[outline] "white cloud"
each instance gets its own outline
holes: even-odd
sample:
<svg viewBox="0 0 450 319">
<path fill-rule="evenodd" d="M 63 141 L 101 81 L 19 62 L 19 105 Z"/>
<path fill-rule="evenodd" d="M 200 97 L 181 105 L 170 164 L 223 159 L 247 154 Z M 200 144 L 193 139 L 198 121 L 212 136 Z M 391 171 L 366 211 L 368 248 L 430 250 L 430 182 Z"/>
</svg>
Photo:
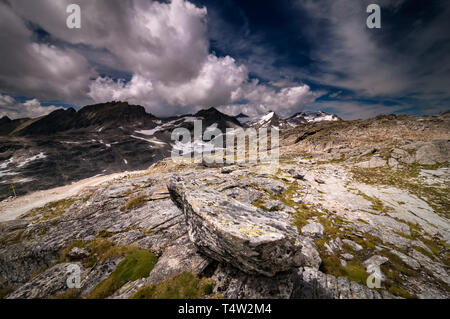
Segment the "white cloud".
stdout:
<svg viewBox="0 0 450 319">
<path fill-rule="evenodd" d="M 234 90 L 235 91 L 248 81 L 248 72 L 245 66 L 238 66 L 233 58 L 227 56 L 222 59 L 210 54 L 200 69 L 198 76 L 185 83 L 178 85 L 174 85 L 162 83 L 158 86 L 158 90 L 170 104 L 177 105 L 196 105 L 201 107 L 210 106 L 217 106 L 231 102 Z"/>
<path fill-rule="evenodd" d="M 62 107 L 52 106 L 44 106 L 36 99 L 31 99 L 21 103 L 17 101 L 11 96 L 5 95 L 0 94 L 0 118 L 6 116 L 11 119 L 26 118 L 34 118 L 46 115 Z"/>
<path fill-rule="evenodd" d="M 123 100 L 142 105 L 150 112 L 156 115 L 171 115 L 195 111 L 201 108 L 227 106 L 235 109 L 245 107 L 252 112 L 264 112 L 269 109 L 285 113 L 299 110 L 318 96 L 308 86 L 292 84 L 283 87 L 277 82 L 277 89 L 249 80 L 247 66 L 239 65 L 231 56 L 219 57 L 210 53 L 207 25 L 207 10 L 184 0 L 173 0 L 166 3 L 144 0 L 79 0 L 82 16 L 82 27 L 78 31 L 65 28 L 66 18 L 65 7 L 73 1 L 67 0 L 54 1 L 50 0 L 14 0 L 6 10 L 22 32 L 20 44 L 14 50 L 28 52 L 34 65 L 41 67 L 20 69 L 21 62 L 29 56 L 14 56 L 10 49 L 1 70 L 8 64 L 15 66 L 5 79 L 0 78 L 0 88 L 10 92 L 46 99 L 58 99 L 71 103 L 88 99 L 94 102 L 104 102 L 114 100 Z M 54 44 L 39 43 L 33 42 L 32 32 L 26 28 L 23 20 L 29 20 L 49 33 Z M 103 76 L 92 77 L 93 64 L 111 72 L 103 72 Z M 130 75 L 129 81 L 117 77 L 117 73 Z M 248 100 L 247 106 L 234 105 L 243 100 Z M 12 42 L 11 37 L 5 34 L 5 38 Z"/>
<path fill-rule="evenodd" d="M 242 112 L 250 116 L 260 115 L 271 111 L 275 111 L 282 116 L 289 116 L 296 112 L 300 112 L 308 104 L 312 103 L 325 92 L 313 92 L 308 85 L 304 84 L 285 88 L 278 90 L 268 86 L 260 84 L 256 79 L 250 83 L 241 87 L 234 93 L 233 102 L 244 100 L 249 101 L 243 105 L 241 104 L 232 104 L 220 107 L 225 113 L 236 115 Z"/>
<path fill-rule="evenodd" d="M 198 8 L 189 2 L 182 0 L 173 0 L 169 3 L 162 3 L 155 1 L 133 0 L 80 0 L 76 2 L 81 6 L 82 22 L 82 28 L 74 31 L 65 27 L 65 7 L 73 1 L 69 0 L 54 1 L 50 0 L 39 0 L 31 2 L 27 0 L 18 0 L 11 3 L 14 9 L 21 15 L 39 25 L 57 39 L 76 45 L 86 45 L 91 47 L 105 50 L 113 56 L 115 67 L 153 79 L 171 82 L 187 81 L 198 74 L 199 68 L 207 57 L 209 49 L 209 42 L 207 35 L 206 17 L 207 13 L 206 8 Z"/>
<path fill-rule="evenodd" d="M 189 81 L 182 83 L 169 83 L 158 80 L 152 80 L 140 74 L 135 74 L 129 82 L 122 80 L 114 80 L 110 78 L 98 78 L 95 82 L 91 83 L 89 95 L 95 102 L 102 102 L 112 100 L 125 100 L 132 103 L 146 106 L 147 110 L 157 115 L 171 115 L 181 112 L 191 112 L 205 107 L 218 106 L 225 104 L 231 103 L 233 94 L 240 86 L 247 82 L 248 77 L 248 73 L 245 67 L 236 65 L 234 59 L 228 57 L 220 58 L 210 55 L 201 68 L 199 74 L 194 78 Z"/>
</svg>

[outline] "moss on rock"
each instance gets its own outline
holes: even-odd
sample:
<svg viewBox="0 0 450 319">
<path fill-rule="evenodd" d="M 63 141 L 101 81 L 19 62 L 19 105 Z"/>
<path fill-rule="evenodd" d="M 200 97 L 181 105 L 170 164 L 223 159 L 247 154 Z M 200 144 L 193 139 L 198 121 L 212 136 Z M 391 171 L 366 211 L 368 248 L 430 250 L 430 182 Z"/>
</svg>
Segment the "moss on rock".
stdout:
<svg viewBox="0 0 450 319">
<path fill-rule="evenodd" d="M 146 250 L 136 249 L 137 250 L 130 251 L 120 263 L 112 274 L 106 279 L 96 286 L 88 298 L 93 299 L 102 299 L 111 295 L 126 283 L 134 281 L 138 279 L 148 277 L 150 273 L 157 261 L 157 257 L 152 253 Z"/>
<path fill-rule="evenodd" d="M 178 276 L 167 280 L 156 285 L 151 285 L 141 289 L 130 298 L 132 299 L 198 299 L 212 294 L 215 283 L 211 278 L 199 278 L 191 273 L 184 273 Z"/>
</svg>

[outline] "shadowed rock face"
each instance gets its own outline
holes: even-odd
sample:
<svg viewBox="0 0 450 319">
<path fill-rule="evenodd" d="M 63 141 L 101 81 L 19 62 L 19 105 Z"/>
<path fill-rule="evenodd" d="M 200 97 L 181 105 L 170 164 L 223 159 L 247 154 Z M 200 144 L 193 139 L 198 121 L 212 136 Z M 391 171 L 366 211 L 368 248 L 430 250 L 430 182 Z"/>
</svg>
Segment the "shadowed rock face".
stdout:
<svg viewBox="0 0 450 319">
<path fill-rule="evenodd" d="M 141 106 L 131 105 L 125 102 L 112 102 L 108 103 L 87 106 L 83 107 L 80 111 L 76 112 L 73 108 L 56 110 L 48 115 L 34 121 L 16 131 L 9 133 L 14 136 L 26 136 L 49 135 L 66 131 L 86 128 L 103 126 L 103 128 L 117 128 L 120 126 L 134 126 L 138 127 L 143 125 L 148 126 L 153 124 L 153 120 L 156 119 L 153 115 L 146 113 L 145 109 Z"/>
</svg>

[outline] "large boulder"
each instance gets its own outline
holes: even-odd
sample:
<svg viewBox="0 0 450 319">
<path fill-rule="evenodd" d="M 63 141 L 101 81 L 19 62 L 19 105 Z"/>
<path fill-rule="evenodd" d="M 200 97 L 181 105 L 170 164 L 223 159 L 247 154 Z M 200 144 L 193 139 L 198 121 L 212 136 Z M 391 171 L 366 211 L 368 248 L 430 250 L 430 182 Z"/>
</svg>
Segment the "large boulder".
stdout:
<svg viewBox="0 0 450 319">
<path fill-rule="evenodd" d="M 168 187 L 173 198 L 184 212 L 191 240 L 203 254 L 215 260 L 232 265 L 248 274 L 260 274 L 271 277 L 278 273 L 300 266 L 308 262 L 308 258 L 302 252 L 302 246 L 298 232 L 291 224 L 287 213 L 278 211 L 265 211 L 245 202 L 237 200 L 209 186 L 207 182 L 192 175 L 181 175 L 171 177 Z"/>
<path fill-rule="evenodd" d="M 310 223 L 303 227 L 301 230 L 303 235 L 308 236 L 314 238 L 318 238 L 322 237 L 324 230 L 324 226 L 323 228 L 322 224 L 315 222 L 310 222 Z"/>
<path fill-rule="evenodd" d="M 415 157 L 416 163 L 427 165 L 431 165 L 437 163 L 442 163 L 450 160 L 450 143 L 446 140 L 434 140 L 431 142 L 423 143 L 417 150 Z"/>
</svg>

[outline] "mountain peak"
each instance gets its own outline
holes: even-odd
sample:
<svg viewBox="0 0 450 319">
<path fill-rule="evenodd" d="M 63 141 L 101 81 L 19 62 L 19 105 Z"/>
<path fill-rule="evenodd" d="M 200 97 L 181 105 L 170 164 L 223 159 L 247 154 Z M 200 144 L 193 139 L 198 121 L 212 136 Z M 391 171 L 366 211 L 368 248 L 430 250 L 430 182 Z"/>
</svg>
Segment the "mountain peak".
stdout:
<svg viewBox="0 0 450 319">
<path fill-rule="evenodd" d="M 322 111 L 303 111 L 295 114 L 289 118 L 287 119 L 288 123 L 294 126 L 301 124 L 312 122 L 333 121 L 338 121 L 342 120 L 341 118 L 334 114 L 330 114 L 326 112 Z"/>
<path fill-rule="evenodd" d="M 8 116 L 3 116 L 0 120 L 0 124 L 8 123 L 12 121 Z"/>
<path fill-rule="evenodd" d="M 196 117 L 200 117 L 204 119 L 204 125 L 208 126 L 217 123 L 220 130 L 225 131 L 229 127 L 241 127 L 241 123 L 234 117 L 228 115 L 221 112 L 214 107 L 207 109 L 201 110 L 195 114 Z"/>
<path fill-rule="evenodd" d="M 221 112 L 214 107 L 212 107 L 208 109 L 204 109 L 199 111 L 194 115 L 199 116 L 203 116 L 220 115 L 225 115 L 225 114 Z"/>
<path fill-rule="evenodd" d="M 274 118 L 278 117 L 278 115 L 274 112 L 273 111 L 269 111 L 268 113 L 261 118 L 260 122 L 266 122 Z"/>
<path fill-rule="evenodd" d="M 277 113 L 273 111 L 270 111 L 255 121 L 251 123 L 250 122 L 250 126 L 258 129 L 261 128 L 284 128 L 287 126 L 287 122 L 285 120 L 281 119 Z"/>
<path fill-rule="evenodd" d="M 138 113 L 141 115 L 145 114 L 152 115 L 147 113 L 144 107 L 137 105 L 132 105 L 127 102 L 115 101 L 110 102 L 99 104 L 89 105 L 82 108 L 79 112 L 80 114 L 87 113 L 102 113 L 106 111 L 112 112 L 113 110 L 116 115 L 118 114 L 115 112 L 126 113 Z"/>
</svg>

